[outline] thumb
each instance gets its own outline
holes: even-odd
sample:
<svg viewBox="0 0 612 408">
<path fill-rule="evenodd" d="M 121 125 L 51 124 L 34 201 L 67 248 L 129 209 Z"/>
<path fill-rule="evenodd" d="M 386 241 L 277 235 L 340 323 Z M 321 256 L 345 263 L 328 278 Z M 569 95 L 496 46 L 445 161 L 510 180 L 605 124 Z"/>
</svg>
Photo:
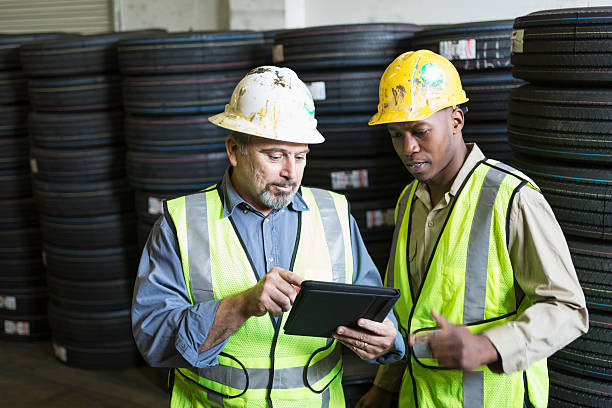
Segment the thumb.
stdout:
<svg viewBox="0 0 612 408">
<path fill-rule="evenodd" d="M 434 319 L 441 329 L 444 329 L 450 325 L 450 324 L 446 318 L 442 315 L 437 313 L 436 311 L 432 310 L 431 315 Z"/>
</svg>

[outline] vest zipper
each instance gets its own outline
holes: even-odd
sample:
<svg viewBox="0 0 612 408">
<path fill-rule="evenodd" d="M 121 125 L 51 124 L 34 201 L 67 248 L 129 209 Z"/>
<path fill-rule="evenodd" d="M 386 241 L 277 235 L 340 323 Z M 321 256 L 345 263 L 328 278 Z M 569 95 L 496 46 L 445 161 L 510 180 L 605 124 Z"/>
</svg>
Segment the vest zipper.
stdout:
<svg viewBox="0 0 612 408">
<path fill-rule="evenodd" d="M 440 240 L 442 235 L 454 209 L 458 197 L 461 193 L 474 172 L 486 159 L 484 159 L 476 164 L 471 170 L 460 187 L 452 203 L 447 217 L 438 237 L 431 254 L 424 274 L 416 294 L 416 297 L 412 296 L 412 285 L 410 273 L 410 259 L 409 254 L 411 229 L 412 215 L 411 215 L 414 203 L 416 200 L 416 186 L 415 188 L 412 200 L 410 203 L 410 207 L 407 212 L 408 220 L 407 243 L 406 252 L 408 280 L 410 288 L 412 300 L 412 306 L 408 320 L 408 334 L 411 334 L 412 319 L 429 271 L 432 262 Z M 412 347 L 410 347 L 410 358 L 408 364 L 413 387 L 413 395 L 415 404 L 415 408 L 419 407 L 417 394 L 416 381 L 412 370 L 413 356 L 418 365 L 420 364 L 414 355 Z"/>
<path fill-rule="evenodd" d="M 533 404 L 531 403 L 529 395 L 529 390 L 528 381 L 526 373 L 526 371 L 523 371 L 524 392 L 524 406 L 527 408 L 535 408 Z"/>
<path fill-rule="evenodd" d="M 269 408 L 273 408 L 271 396 L 271 392 L 273 387 L 275 366 L 275 350 L 278 338 L 280 332 L 280 328 L 282 321 L 282 313 L 281 316 L 278 318 L 276 320 L 274 328 L 275 328 L 275 332 L 271 347 L 270 356 L 270 364 L 269 379 L 267 389 L 266 397 L 269 407 Z M 270 314 L 271 318 L 274 319 L 274 317 Z"/>
</svg>

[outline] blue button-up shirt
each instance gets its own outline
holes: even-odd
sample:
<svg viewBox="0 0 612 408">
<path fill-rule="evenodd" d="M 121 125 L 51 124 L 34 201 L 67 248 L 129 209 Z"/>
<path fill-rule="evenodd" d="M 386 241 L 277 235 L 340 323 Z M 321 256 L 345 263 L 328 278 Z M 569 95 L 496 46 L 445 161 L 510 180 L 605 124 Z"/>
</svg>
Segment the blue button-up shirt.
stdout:
<svg viewBox="0 0 612 408">
<path fill-rule="evenodd" d="M 172 225 L 162 216 L 153 227 L 142 254 L 135 286 L 132 308 L 132 327 L 137 346 L 148 363 L 153 366 L 170 367 L 204 367 L 217 364 L 217 356 L 225 346 L 227 340 L 201 353 L 197 352 L 205 340 L 212 325 L 220 300 L 216 299 L 191 305 L 183 274 L 177 239 Z M 224 217 L 231 216 L 252 260 L 259 280 L 273 267 L 289 269 L 297 236 L 298 212 L 310 210 L 298 192 L 289 205 L 266 216 L 244 201 L 232 186 L 229 168 L 219 186 L 224 205 Z M 382 286 L 380 275 L 365 247 L 355 220 L 351 215 L 350 223 L 354 267 L 353 284 Z M 398 331 L 393 349 L 376 361 L 385 364 L 399 360 L 405 352 L 403 339 Z M 389 316 L 397 330 L 397 322 L 392 312 Z"/>
</svg>

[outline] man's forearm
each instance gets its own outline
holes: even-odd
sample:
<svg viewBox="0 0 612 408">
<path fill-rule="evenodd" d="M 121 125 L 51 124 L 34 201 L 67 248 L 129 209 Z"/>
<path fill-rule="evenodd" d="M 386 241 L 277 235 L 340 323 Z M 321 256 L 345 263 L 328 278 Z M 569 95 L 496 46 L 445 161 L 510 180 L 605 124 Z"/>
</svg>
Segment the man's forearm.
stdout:
<svg viewBox="0 0 612 408">
<path fill-rule="evenodd" d="M 222 342 L 239 329 L 250 316 L 245 311 L 245 302 L 243 293 L 239 293 L 225 298 L 220 302 L 211 328 L 205 341 L 198 350 L 201 353 Z"/>
</svg>

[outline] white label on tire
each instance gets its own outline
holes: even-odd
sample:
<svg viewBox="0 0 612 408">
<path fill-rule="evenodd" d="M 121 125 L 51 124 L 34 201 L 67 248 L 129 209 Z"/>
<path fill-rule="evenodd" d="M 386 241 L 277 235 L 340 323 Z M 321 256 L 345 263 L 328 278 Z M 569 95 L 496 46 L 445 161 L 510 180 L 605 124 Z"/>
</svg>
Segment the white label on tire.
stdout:
<svg viewBox="0 0 612 408">
<path fill-rule="evenodd" d="M 476 39 L 463 39 L 461 40 L 445 41 L 441 41 L 439 44 L 440 54 L 446 58 L 450 60 L 467 60 L 476 58 Z"/>
<path fill-rule="evenodd" d="M 54 343 L 53 342 L 53 347 L 55 356 L 61 361 L 65 363 L 68 361 L 67 354 L 67 350 L 63 347 Z"/>
<path fill-rule="evenodd" d="M 511 53 L 523 53 L 524 31 L 524 29 L 519 29 L 517 30 L 513 30 L 511 38 Z"/>
<path fill-rule="evenodd" d="M 273 62 L 277 63 L 278 62 L 283 62 L 284 60 L 284 53 L 283 44 L 276 44 L 273 49 Z"/>
<path fill-rule="evenodd" d="M 31 158 L 30 161 L 30 166 L 31 172 L 35 174 L 38 173 L 37 161 L 35 158 Z"/>
<path fill-rule="evenodd" d="M 154 215 L 161 215 L 163 212 L 163 200 L 155 197 L 148 197 L 148 213 Z"/>
<path fill-rule="evenodd" d="M 30 333 L 30 327 L 29 322 L 20 321 L 4 320 L 4 330 L 5 334 L 11 335 L 15 335 L 28 336 Z"/>
<path fill-rule="evenodd" d="M 368 229 L 370 228 L 386 226 L 394 226 L 394 209 L 388 209 L 386 210 L 371 210 L 366 212 L 366 224 Z"/>
<path fill-rule="evenodd" d="M 331 172 L 331 182 L 333 190 L 341 190 L 349 188 L 364 188 L 369 186 L 368 177 L 368 172 L 366 169 L 360 170 Z"/>
<path fill-rule="evenodd" d="M 321 100 L 325 100 L 326 98 L 326 93 L 325 82 L 323 81 L 318 81 L 314 82 L 306 83 L 306 84 L 310 91 L 314 101 Z"/>
<path fill-rule="evenodd" d="M 17 306 L 16 297 L 12 296 L 0 296 L 0 309 L 12 310 L 16 310 Z"/>
<path fill-rule="evenodd" d="M 43 264 L 46 268 L 48 266 L 47 263 L 47 259 L 46 252 L 44 251 L 42 251 L 41 255 Z"/>
</svg>

